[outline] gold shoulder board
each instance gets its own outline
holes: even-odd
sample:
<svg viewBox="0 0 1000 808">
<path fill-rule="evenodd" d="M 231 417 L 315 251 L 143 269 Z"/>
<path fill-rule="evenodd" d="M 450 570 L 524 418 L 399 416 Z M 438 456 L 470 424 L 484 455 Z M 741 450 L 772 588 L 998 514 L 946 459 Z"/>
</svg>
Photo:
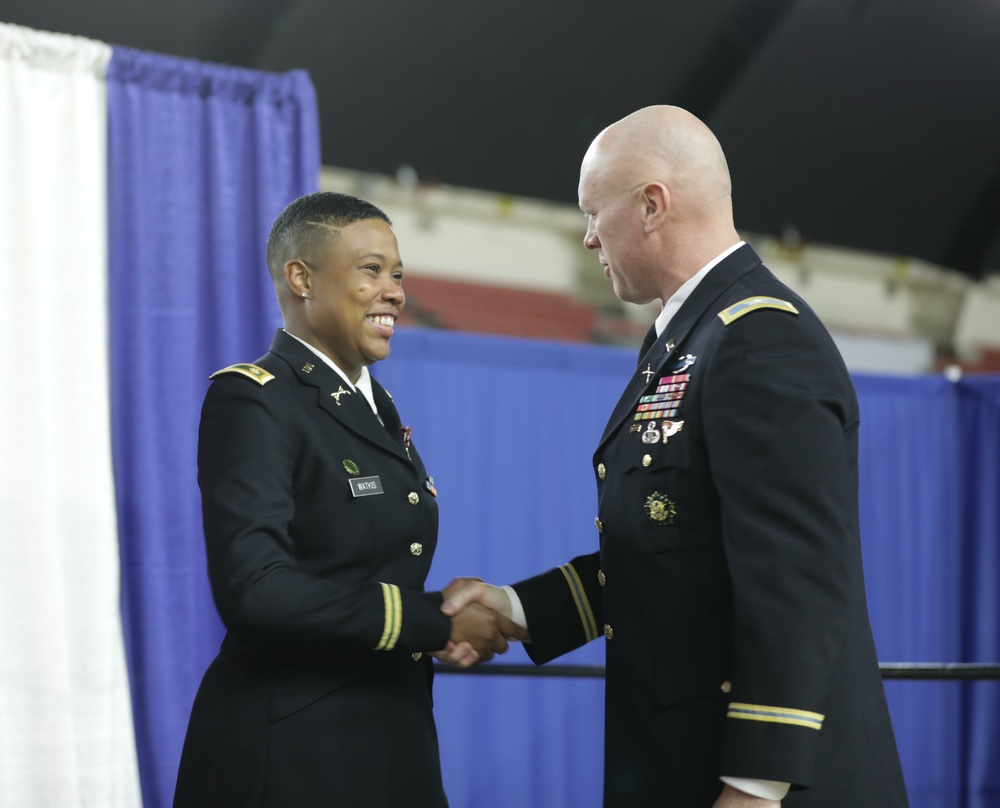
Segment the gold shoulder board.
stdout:
<svg viewBox="0 0 1000 808">
<path fill-rule="evenodd" d="M 763 308 L 776 309 L 796 315 L 800 312 L 789 302 L 774 298 L 757 296 L 744 299 L 719 312 L 718 316 L 726 326 L 748 313 Z"/>
<path fill-rule="evenodd" d="M 275 376 L 262 368 L 253 364 L 235 364 L 219 370 L 213 373 L 209 378 L 213 379 L 223 374 L 230 373 L 234 373 L 242 375 L 253 380 L 262 386 L 275 378 Z"/>
</svg>

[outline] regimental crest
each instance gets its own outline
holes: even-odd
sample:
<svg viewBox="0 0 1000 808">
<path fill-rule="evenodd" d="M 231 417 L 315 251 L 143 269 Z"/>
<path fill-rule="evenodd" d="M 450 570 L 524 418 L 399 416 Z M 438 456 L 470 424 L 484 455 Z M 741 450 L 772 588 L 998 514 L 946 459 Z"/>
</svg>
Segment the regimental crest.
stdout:
<svg viewBox="0 0 1000 808">
<path fill-rule="evenodd" d="M 644 507 L 648 517 L 653 523 L 660 525 L 672 525 L 677 515 L 676 505 L 670 498 L 665 495 L 658 492 L 653 492 L 647 499 Z"/>
</svg>

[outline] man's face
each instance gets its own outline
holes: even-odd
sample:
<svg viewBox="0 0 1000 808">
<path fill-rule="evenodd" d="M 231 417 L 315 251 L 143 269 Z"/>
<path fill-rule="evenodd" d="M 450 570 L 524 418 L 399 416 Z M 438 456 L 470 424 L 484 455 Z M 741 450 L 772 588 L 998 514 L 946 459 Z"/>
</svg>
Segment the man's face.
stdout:
<svg viewBox="0 0 1000 808">
<path fill-rule="evenodd" d="M 630 190 L 622 186 L 609 168 L 607 159 L 591 150 L 584 161 L 579 185 L 579 204 L 587 219 L 587 230 L 584 240 L 585 247 L 597 251 L 605 276 L 611 279 L 616 296 L 626 302 L 643 304 L 659 297 L 659 291 L 653 282 L 653 273 L 644 270 L 643 252 L 644 240 L 641 200 L 638 189 Z"/>
<path fill-rule="evenodd" d="M 339 236 L 312 265 L 310 300 L 304 311 L 309 327 L 319 345 L 353 381 L 360 374 L 361 368 L 387 357 L 395 323 L 405 303 L 402 287 L 402 264 L 395 235 L 388 223 L 379 219 L 357 221 L 341 229 Z"/>
</svg>

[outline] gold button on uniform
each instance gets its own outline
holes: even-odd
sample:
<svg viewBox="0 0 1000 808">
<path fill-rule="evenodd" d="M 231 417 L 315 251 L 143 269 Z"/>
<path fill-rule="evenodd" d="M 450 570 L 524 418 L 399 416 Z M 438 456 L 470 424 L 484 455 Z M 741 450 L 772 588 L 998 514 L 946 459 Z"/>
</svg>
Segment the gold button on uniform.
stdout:
<svg viewBox="0 0 1000 808">
<path fill-rule="evenodd" d="M 599 533 L 603 533 L 603 528 L 604 528 L 602 520 L 599 517 L 595 517 L 595 524 L 597 529 Z"/>
<path fill-rule="evenodd" d="M 720 688 L 722 692 L 727 694 L 731 692 L 732 688 L 732 685 L 730 681 L 725 681 L 721 684 Z"/>
<path fill-rule="evenodd" d="M 648 467 L 652 464 L 652 459 L 651 455 L 647 454 L 642 457 L 642 464 L 644 467 Z"/>
<path fill-rule="evenodd" d="M 420 498 L 418 492 L 410 492 L 407 497 L 408 501 L 412 506 L 418 504 Z"/>
<path fill-rule="evenodd" d="M 422 658 L 423 654 L 422 652 L 412 652 L 411 657 L 414 661 L 418 661 Z"/>
<path fill-rule="evenodd" d="M 607 640 L 612 640 L 614 635 L 613 628 L 608 624 L 604 624 L 603 631 L 604 629 L 604 635 Z"/>
<path fill-rule="evenodd" d="M 606 585 L 606 576 L 603 570 L 599 570 L 597 576 L 598 581 L 600 586 L 603 587 Z"/>
<path fill-rule="evenodd" d="M 597 472 L 598 476 L 601 480 L 605 480 L 607 475 L 606 467 L 603 463 L 599 463 L 597 467 Z"/>
<path fill-rule="evenodd" d="M 411 555 L 415 556 L 419 556 L 422 554 L 423 548 L 421 543 L 412 543 L 409 548 Z"/>
</svg>

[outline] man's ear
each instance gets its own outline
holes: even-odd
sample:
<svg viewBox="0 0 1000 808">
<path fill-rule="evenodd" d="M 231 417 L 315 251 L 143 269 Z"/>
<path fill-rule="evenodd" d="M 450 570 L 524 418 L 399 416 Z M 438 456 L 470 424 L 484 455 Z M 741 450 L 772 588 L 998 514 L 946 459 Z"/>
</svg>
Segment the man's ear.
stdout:
<svg viewBox="0 0 1000 808">
<path fill-rule="evenodd" d="M 651 233 L 660 227 L 665 220 L 670 207 L 670 191 L 662 182 L 648 182 L 639 189 L 642 219 L 645 233 Z"/>
<path fill-rule="evenodd" d="M 311 273 L 309 267 L 300 259 L 296 258 L 288 261 L 284 266 L 284 275 L 287 286 L 293 298 L 311 298 Z"/>
</svg>

